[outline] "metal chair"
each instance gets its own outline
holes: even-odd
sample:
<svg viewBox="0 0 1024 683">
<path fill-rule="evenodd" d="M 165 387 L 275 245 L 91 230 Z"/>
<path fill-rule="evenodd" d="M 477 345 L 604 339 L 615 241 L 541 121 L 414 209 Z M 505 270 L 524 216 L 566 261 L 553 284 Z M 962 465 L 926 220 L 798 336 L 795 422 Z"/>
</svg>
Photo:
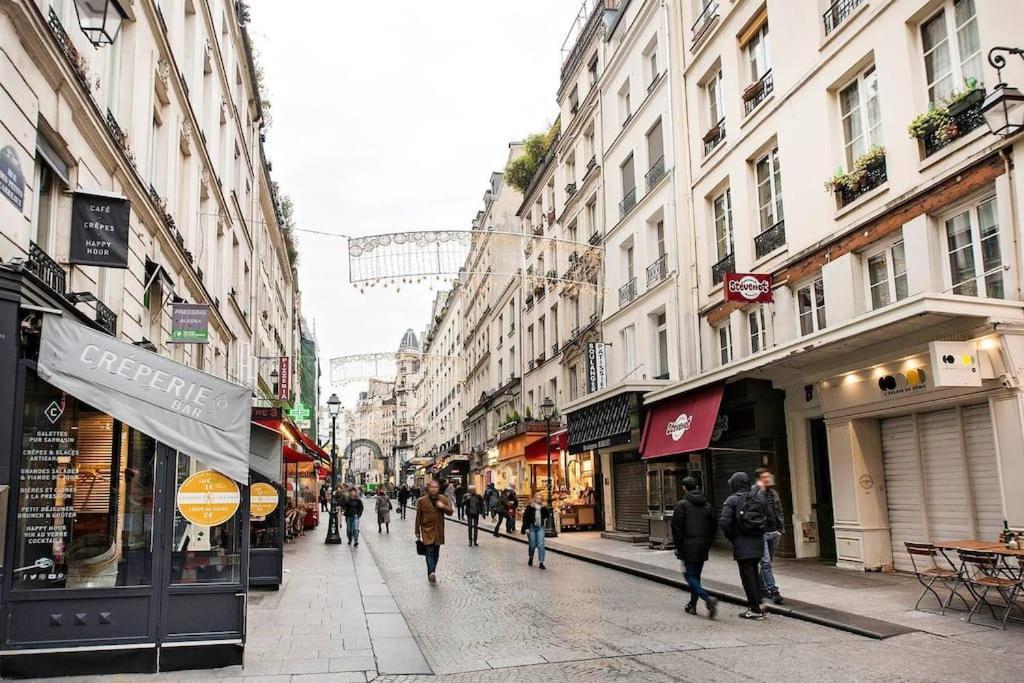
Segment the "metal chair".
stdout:
<svg viewBox="0 0 1024 683">
<path fill-rule="evenodd" d="M 956 609 L 951 607 L 952 600 L 955 595 L 963 602 L 965 611 L 970 609 L 971 605 L 957 590 L 958 586 L 964 582 L 962 567 L 957 569 L 941 551 L 930 543 L 919 543 L 905 542 L 905 546 L 911 560 L 915 576 L 923 587 L 922 591 L 915 604 L 915 610 L 932 613 L 928 610 L 920 610 L 920 603 L 929 593 L 935 597 L 940 607 L 940 614 L 944 615 L 945 609 Z M 949 590 L 949 594 L 944 601 L 935 588 L 937 582 Z M 940 566 L 938 560 L 939 556 L 948 564 L 948 568 Z"/>
<path fill-rule="evenodd" d="M 1011 611 L 1015 609 L 1024 613 L 1024 609 L 1017 601 L 1024 586 L 1024 578 L 1018 573 L 1014 576 L 1009 574 L 1000 565 L 1000 557 L 997 553 L 970 551 L 959 551 L 959 555 L 964 567 L 965 582 L 975 599 L 975 604 L 969 614 L 967 621 L 971 623 L 972 618 L 979 610 L 983 604 L 988 607 L 993 619 L 999 623 L 1004 630 Z M 988 598 L 990 592 L 994 587 L 1004 604 L 993 603 Z M 996 614 L 997 606 L 1004 611 L 1001 620 Z"/>
</svg>

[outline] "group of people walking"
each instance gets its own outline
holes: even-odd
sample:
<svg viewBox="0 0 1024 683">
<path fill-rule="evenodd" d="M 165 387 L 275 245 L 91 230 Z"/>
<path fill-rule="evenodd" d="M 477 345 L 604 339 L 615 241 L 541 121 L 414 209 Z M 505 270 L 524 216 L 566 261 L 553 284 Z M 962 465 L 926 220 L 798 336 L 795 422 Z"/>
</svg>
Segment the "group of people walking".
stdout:
<svg viewBox="0 0 1024 683">
<path fill-rule="evenodd" d="M 345 520 L 346 534 L 349 545 L 359 546 L 360 521 L 365 509 L 360 489 L 354 486 L 345 488 L 339 487 L 332 494 L 327 492 L 328 486 L 324 485 L 321 489 L 319 494 L 322 512 L 328 510 L 327 500 L 333 495 L 335 504 Z M 393 508 L 390 499 L 385 490 L 381 487 L 374 498 L 374 507 L 377 517 L 378 533 L 390 533 L 390 513 Z"/>
<path fill-rule="evenodd" d="M 702 587 L 701 575 L 719 527 L 730 542 L 747 602 L 747 610 L 739 616 L 746 619 L 763 619 L 762 601 L 769 598 L 776 604 L 783 604 L 783 599 L 774 578 L 773 567 L 774 557 L 784 530 L 784 517 L 773 474 L 764 467 L 755 471 L 755 482 L 752 486 L 748 475 L 743 472 L 734 473 L 729 480 L 731 495 L 725 500 L 720 514 L 716 513 L 693 478 L 688 477 L 683 480 L 684 496 L 675 506 L 671 525 L 677 557 L 681 560 L 684 577 L 690 588 L 690 599 L 684 611 L 696 615 L 698 600 L 704 601 L 710 618 L 717 615 L 717 600 Z"/>
</svg>

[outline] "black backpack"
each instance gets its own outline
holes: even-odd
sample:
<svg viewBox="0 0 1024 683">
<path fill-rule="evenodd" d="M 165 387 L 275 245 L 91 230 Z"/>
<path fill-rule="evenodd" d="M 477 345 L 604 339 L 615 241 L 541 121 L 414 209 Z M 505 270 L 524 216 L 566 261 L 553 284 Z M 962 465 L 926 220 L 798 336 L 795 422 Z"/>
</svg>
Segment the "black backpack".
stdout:
<svg viewBox="0 0 1024 683">
<path fill-rule="evenodd" d="M 740 499 L 736 507 L 736 519 L 739 530 L 746 535 L 754 535 L 763 534 L 767 527 L 767 508 L 761 496 L 753 492 L 740 493 Z"/>
</svg>

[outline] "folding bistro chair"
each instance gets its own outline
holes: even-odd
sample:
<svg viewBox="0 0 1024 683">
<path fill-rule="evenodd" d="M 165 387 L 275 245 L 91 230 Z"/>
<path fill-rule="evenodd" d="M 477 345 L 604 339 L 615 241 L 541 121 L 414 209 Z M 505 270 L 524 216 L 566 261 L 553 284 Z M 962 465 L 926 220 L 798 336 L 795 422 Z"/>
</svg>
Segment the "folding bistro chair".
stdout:
<svg viewBox="0 0 1024 683">
<path fill-rule="evenodd" d="M 958 586 L 964 582 L 964 577 L 961 569 L 957 569 L 952 562 L 933 545 L 928 543 L 917 543 L 905 542 L 906 550 L 910 557 L 916 578 L 924 587 L 915 605 L 915 610 L 929 612 L 929 610 L 921 610 L 919 606 L 922 600 L 930 593 L 938 601 L 940 608 L 940 614 L 944 614 L 945 609 L 950 608 L 953 597 L 957 597 L 963 602 L 965 611 L 970 609 L 970 604 L 957 590 Z M 949 594 L 944 600 L 935 589 L 936 583 L 948 590 Z M 939 566 L 938 557 L 943 559 L 948 567 Z"/>
<path fill-rule="evenodd" d="M 1024 609 L 1017 601 L 1024 586 L 1024 578 L 1018 572 L 1015 576 L 1006 572 L 1000 565 L 1000 556 L 995 553 L 960 550 L 959 555 L 964 565 L 965 582 L 975 599 L 975 604 L 968 617 L 969 624 L 983 603 L 988 607 L 993 618 L 1004 630 L 1011 611 L 1015 609 L 1024 613 Z M 988 599 L 989 593 L 994 588 L 1004 604 L 997 604 Z M 1004 609 L 1001 620 L 996 613 L 996 607 Z"/>
</svg>

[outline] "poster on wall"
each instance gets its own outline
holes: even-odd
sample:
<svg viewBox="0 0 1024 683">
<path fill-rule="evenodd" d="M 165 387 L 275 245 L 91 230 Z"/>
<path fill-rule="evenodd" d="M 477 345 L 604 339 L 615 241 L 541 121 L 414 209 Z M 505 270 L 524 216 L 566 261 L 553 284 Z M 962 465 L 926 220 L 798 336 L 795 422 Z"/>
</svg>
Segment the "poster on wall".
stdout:
<svg viewBox="0 0 1024 683">
<path fill-rule="evenodd" d="M 195 343 L 204 344 L 209 342 L 209 304 L 197 304 L 175 303 L 172 307 L 171 343 Z"/>
<path fill-rule="evenodd" d="M 587 381 L 588 393 L 599 391 L 605 388 L 607 383 L 606 370 L 606 345 L 602 342 L 591 342 L 587 344 Z"/>
<path fill-rule="evenodd" d="M 128 254 L 130 202 L 124 197 L 75 191 L 72 202 L 71 237 L 69 264 L 85 265 L 124 269 L 128 267 Z"/>
<path fill-rule="evenodd" d="M 7 145 L 0 148 L 0 192 L 19 212 L 24 209 L 25 178 L 17 151 L 12 145 Z"/>
</svg>

